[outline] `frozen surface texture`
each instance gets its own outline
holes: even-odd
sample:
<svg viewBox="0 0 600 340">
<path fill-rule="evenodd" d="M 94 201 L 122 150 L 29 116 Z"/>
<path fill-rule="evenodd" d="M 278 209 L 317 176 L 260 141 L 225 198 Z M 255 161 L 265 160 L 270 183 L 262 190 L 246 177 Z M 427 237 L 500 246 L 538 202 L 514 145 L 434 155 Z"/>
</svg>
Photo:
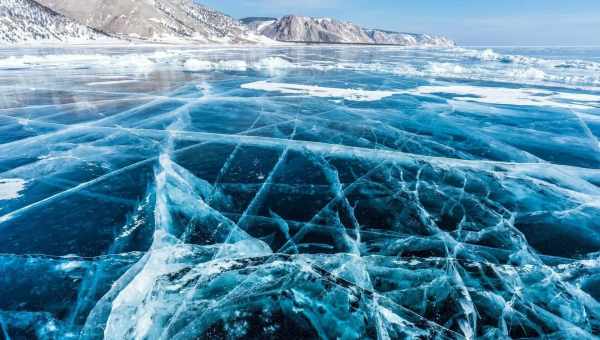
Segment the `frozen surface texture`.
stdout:
<svg viewBox="0 0 600 340">
<path fill-rule="evenodd" d="M 599 50 L 504 50 L 299 47 L 264 49 L 185 49 L 41 50 L 1 51 L 0 73 L 0 338 L 13 339 L 491 339 L 524 338 L 594 340 L 600 333 L 600 69 Z"/>
</svg>

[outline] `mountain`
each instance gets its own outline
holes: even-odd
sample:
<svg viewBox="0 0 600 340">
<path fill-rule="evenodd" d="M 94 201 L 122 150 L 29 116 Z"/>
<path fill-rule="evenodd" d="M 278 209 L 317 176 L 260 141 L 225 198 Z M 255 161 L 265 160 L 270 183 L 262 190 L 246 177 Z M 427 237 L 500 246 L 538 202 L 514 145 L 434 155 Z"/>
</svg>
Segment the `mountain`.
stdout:
<svg viewBox="0 0 600 340">
<path fill-rule="evenodd" d="M 44 41 L 65 42 L 95 40 L 108 37 L 106 35 L 74 21 L 43 6 L 32 0 L 0 0 L 0 43 L 7 44 L 20 43 L 34 41 Z"/>
<path fill-rule="evenodd" d="M 293 16 L 289 15 L 282 18 L 276 22 L 266 27 L 260 32 L 266 36 L 280 41 L 342 43 L 366 43 L 370 42 L 370 38 L 360 27 L 350 23 L 345 23 L 329 18 L 315 18 L 299 16 Z"/>
<path fill-rule="evenodd" d="M 354 43 L 375 44 L 453 46 L 453 42 L 443 37 L 435 37 L 422 34 L 401 33 L 374 29 L 366 29 L 351 23 L 328 18 L 315 18 L 289 15 L 280 19 L 260 17 L 246 18 L 238 21 L 222 13 L 199 4 L 196 0 L 0 0 L 0 43 L 13 43 L 42 40 L 69 42 L 75 40 L 81 41 L 94 40 L 108 37 L 173 42 L 232 43 L 273 43 L 271 39 L 289 42 Z"/>
<path fill-rule="evenodd" d="M 371 39 L 372 43 L 379 44 L 406 45 L 405 46 L 427 45 L 436 46 L 451 47 L 455 45 L 453 41 L 445 37 L 439 36 L 433 36 L 425 34 L 406 33 L 391 31 L 376 29 L 364 29 Z"/>
<path fill-rule="evenodd" d="M 258 33 L 278 41 L 297 42 L 342 43 L 385 44 L 412 46 L 428 45 L 435 46 L 454 46 L 454 42 L 444 37 L 439 37 L 422 34 L 404 33 L 375 29 L 366 29 L 349 22 L 344 22 L 329 18 L 317 18 L 289 15 L 275 21 L 261 20 L 266 18 L 250 18 L 242 19 L 249 29 L 253 29 Z"/>
<path fill-rule="evenodd" d="M 235 43 L 244 42 L 252 42 L 256 37 L 248 33 L 247 29 L 237 21 L 222 13 L 199 4 L 194 0 L 84 0 L 36 0 L 40 3 L 81 23 L 116 36 L 154 40 L 178 41 L 225 42 Z"/>
<path fill-rule="evenodd" d="M 240 18 L 240 22 L 244 25 L 250 30 L 258 33 L 263 30 L 266 26 L 270 25 L 278 21 L 278 19 L 277 18 L 267 17 L 250 17 L 241 19 Z"/>
</svg>

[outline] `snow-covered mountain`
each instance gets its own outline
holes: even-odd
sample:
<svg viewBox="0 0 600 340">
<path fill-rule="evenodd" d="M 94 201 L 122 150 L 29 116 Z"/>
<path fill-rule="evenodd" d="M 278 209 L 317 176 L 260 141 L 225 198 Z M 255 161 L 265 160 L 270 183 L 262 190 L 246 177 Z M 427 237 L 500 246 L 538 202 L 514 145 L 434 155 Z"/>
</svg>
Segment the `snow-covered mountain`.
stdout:
<svg viewBox="0 0 600 340">
<path fill-rule="evenodd" d="M 85 41 L 108 37 L 173 42 L 234 43 L 273 43 L 271 39 L 290 42 L 357 43 L 382 44 L 452 46 L 453 42 L 443 37 L 365 29 L 354 24 L 329 18 L 316 18 L 297 16 L 286 16 L 280 19 L 270 18 L 248 18 L 238 21 L 222 13 L 204 6 L 193 0 L 0 0 L 0 44 L 44 40 L 70 42 L 74 40 Z"/>
<path fill-rule="evenodd" d="M 374 29 L 366 29 L 349 22 L 344 22 L 329 18 L 317 18 L 289 15 L 275 21 L 270 21 L 266 18 L 252 18 L 242 19 L 249 29 L 253 29 L 258 33 L 278 41 L 297 42 L 342 43 L 388 44 L 414 46 L 421 45 L 444 46 L 453 46 L 454 42 L 444 37 L 439 37 L 422 34 L 404 33 Z"/>
<path fill-rule="evenodd" d="M 44 5 L 84 24 L 110 34 L 132 38 L 173 41 L 228 42 L 232 43 L 253 41 L 255 37 L 247 32 L 246 28 L 236 20 L 222 13 L 204 6 L 192 0 L 47 0 L 36 0 Z"/>
<path fill-rule="evenodd" d="M 339 21 L 329 18 L 315 18 L 300 16 L 293 16 L 289 15 L 282 18 L 276 22 L 262 29 L 260 33 L 279 41 L 310 42 L 345 43 L 369 43 L 370 39 L 366 32 L 356 25 Z"/>
<path fill-rule="evenodd" d="M 102 38 L 107 38 L 106 34 L 101 33 L 53 11 L 43 6 L 32 0 L 0 0 L 0 44 L 7 44 L 21 43 L 33 41 L 46 41 L 65 42 L 95 40 Z"/>
<path fill-rule="evenodd" d="M 384 30 L 376 29 L 364 29 L 364 30 L 375 44 L 387 44 L 411 46 L 420 45 L 426 45 L 446 47 L 446 46 L 450 47 L 456 45 L 453 41 L 445 37 L 439 36 L 433 36 L 425 34 L 405 33 Z"/>
<path fill-rule="evenodd" d="M 267 17 L 249 17 L 241 19 L 240 18 L 240 22 L 244 25 L 250 30 L 254 32 L 259 33 L 266 27 L 278 21 L 278 19 L 277 18 Z"/>
</svg>

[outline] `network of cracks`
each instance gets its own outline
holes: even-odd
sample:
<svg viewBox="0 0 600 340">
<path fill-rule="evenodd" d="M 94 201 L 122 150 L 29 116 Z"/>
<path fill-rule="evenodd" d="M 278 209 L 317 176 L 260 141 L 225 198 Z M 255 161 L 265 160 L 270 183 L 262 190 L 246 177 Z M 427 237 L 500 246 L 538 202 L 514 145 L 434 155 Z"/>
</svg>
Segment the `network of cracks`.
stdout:
<svg viewBox="0 0 600 340">
<path fill-rule="evenodd" d="M 539 110 L 522 109 L 519 121 L 532 120 L 528 129 L 541 133 L 503 140 L 498 136 L 508 125 L 499 115 L 484 117 L 446 105 L 446 99 L 403 95 L 368 103 L 265 93 L 240 88 L 247 78 L 190 78 L 189 73 L 145 94 L 115 90 L 22 89 L 4 96 L 7 108 L 1 109 L 0 188 L 17 188 L 10 200 L 0 201 L 0 334 L 7 338 L 206 339 L 254 338 L 259 339 L 323 338 L 330 339 L 595 338 L 600 332 L 600 221 L 598 157 L 587 151 L 553 154 L 542 138 L 559 121 L 563 127 L 579 127 L 580 121 L 566 110 L 549 110 L 543 115 L 553 119 L 540 122 Z M 493 128 L 474 129 L 473 121 L 493 123 Z M 156 79 L 149 79 L 145 86 L 158 86 Z M 11 108 L 11 97 L 22 106 Z"/>
</svg>

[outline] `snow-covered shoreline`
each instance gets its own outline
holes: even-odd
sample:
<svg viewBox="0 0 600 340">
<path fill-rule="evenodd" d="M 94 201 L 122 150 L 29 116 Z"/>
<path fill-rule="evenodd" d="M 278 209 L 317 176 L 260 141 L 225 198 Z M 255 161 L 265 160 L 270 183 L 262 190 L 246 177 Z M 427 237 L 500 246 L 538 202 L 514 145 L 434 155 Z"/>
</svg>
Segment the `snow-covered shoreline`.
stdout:
<svg viewBox="0 0 600 340">
<path fill-rule="evenodd" d="M 286 42 L 267 39 L 263 41 L 254 43 L 211 43 L 192 41 L 172 41 L 164 40 L 160 41 L 144 40 L 101 39 L 97 40 L 51 41 L 31 41 L 7 44 L 0 42 L 0 49 L 15 48 L 44 48 L 95 47 L 170 47 L 193 48 L 205 47 L 210 48 L 247 48 L 290 47 L 313 47 L 317 48 L 328 47 L 384 48 L 386 47 L 395 48 L 418 49 L 446 49 L 455 47 L 428 45 L 405 45 L 383 44 L 347 43 L 326 43 L 304 42 Z"/>
</svg>

